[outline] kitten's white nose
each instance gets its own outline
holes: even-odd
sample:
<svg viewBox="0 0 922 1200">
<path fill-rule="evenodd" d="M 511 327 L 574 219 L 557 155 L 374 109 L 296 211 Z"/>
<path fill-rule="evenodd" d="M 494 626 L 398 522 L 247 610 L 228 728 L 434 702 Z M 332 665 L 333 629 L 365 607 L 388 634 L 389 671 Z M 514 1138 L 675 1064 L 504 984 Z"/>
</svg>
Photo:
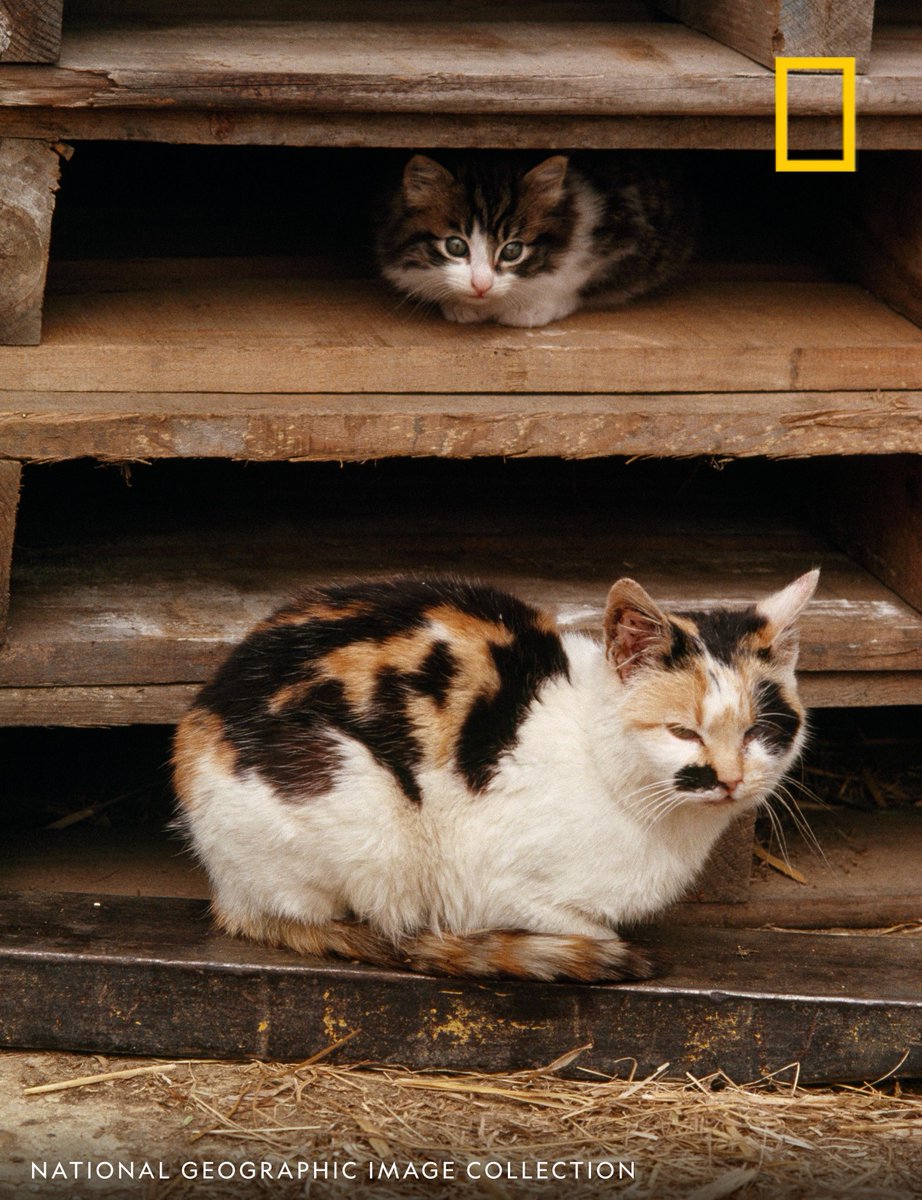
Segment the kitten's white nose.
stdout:
<svg viewBox="0 0 922 1200">
<path fill-rule="evenodd" d="M 479 297 L 485 296 L 491 289 L 493 285 L 493 272 L 485 271 L 474 269 L 471 275 L 471 287 L 473 292 Z"/>
</svg>

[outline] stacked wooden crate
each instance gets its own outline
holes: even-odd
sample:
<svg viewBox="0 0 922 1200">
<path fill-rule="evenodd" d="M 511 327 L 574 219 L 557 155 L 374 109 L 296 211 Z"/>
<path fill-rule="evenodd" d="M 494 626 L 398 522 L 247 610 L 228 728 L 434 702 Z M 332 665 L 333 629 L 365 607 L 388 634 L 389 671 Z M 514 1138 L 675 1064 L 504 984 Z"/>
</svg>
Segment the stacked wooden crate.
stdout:
<svg viewBox="0 0 922 1200">
<path fill-rule="evenodd" d="M 878 20 L 870 55 L 871 0 L 841 4 L 835 24 L 817 23 L 825 5 L 671 3 L 681 25 L 639 0 L 446 5 L 380 0 L 262 6 L 258 17 L 228 19 L 218 2 L 174 8 L 73 0 L 57 64 L 0 67 L 0 229 L 10 249 L 0 262 L 0 619 L 11 608 L 0 660 L 0 724 L 79 725 L 172 722 L 229 645 L 296 583 L 360 569 L 462 569 L 510 584 L 575 626 L 597 627 L 606 583 L 623 562 L 668 603 L 743 600 L 779 585 L 813 562 L 825 568 L 820 593 L 803 626 L 804 697 L 815 706 L 922 704 L 922 475 L 922 191 L 915 152 L 922 150 L 922 25 Z M 286 259 L 87 261 L 54 264 L 45 296 L 46 255 L 60 154 L 86 140 L 318 147 L 770 149 L 775 135 L 773 53 L 853 54 L 868 71 L 859 82 L 860 179 L 832 194 L 837 220 L 815 223 L 816 239 L 844 275 L 813 267 L 710 266 L 667 294 L 615 313 L 584 313 L 543 331 L 457 327 L 395 305 L 379 283 L 335 276 Z M 530 1012 L 516 1057 L 538 1057 L 551 1025 L 533 1007 L 572 1005 L 573 1037 L 596 1036 L 617 1005 L 635 1006 L 617 1038 L 598 1041 L 600 1069 L 652 1021 L 677 1061 L 703 1064 L 692 1026 L 713 983 L 689 964 L 662 985 L 621 989 L 455 989 L 341 967 L 311 968 L 202 934 L 199 908 L 180 901 L 42 897 L 33 892 L 2 902 L 13 949 L 5 963 L 22 994 L 56 994 L 65 986 L 123 988 L 118 1004 L 86 1002 L 82 1024 L 57 1029 L 28 1004 L 4 1034 L 7 1044 L 95 1044 L 148 1051 L 298 1053 L 317 1039 L 280 1015 L 302 1003 L 325 1029 L 365 1021 L 364 1055 L 399 1053 L 412 1026 L 416 1061 L 492 1062 L 504 1053 L 496 1012 Z M 819 459 L 809 478 L 819 530 L 739 519 L 694 527 L 683 552 L 662 528 L 567 530 L 462 513 L 394 534 L 381 558 L 381 517 L 303 522 L 295 545 L 288 529 L 176 530 L 157 539 L 107 534 L 16 551 L 8 587 L 21 464 L 214 458 L 312 463 L 394 457 L 678 457 Z M 742 1071 L 791 1055 L 775 989 L 732 961 L 740 941 L 812 978 L 804 1012 L 838 1029 L 872 998 L 895 1014 L 912 995 L 913 960 L 898 965 L 865 939 L 834 950 L 851 986 L 830 988 L 830 943 L 780 943 L 785 934 L 683 933 L 688 945 L 714 945 L 721 990 L 737 998 L 722 1014 Z M 792 145 L 833 152 L 841 136 L 839 80 L 814 74 L 791 86 Z M 174 984 L 203 1013 L 207 994 L 241 1015 L 232 1032 L 151 1010 L 139 1028 L 117 1015 L 152 991 L 166 943 Z M 747 893 L 751 826 L 723 847 L 694 920 L 724 921 Z M 368 1005 L 411 996 L 406 1029 L 368 1029 Z M 477 1035 L 448 1037 L 448 1012 L 462 994 Z M 47 30 L 54 9 L 23 2 L 22 11 Z M 892 1043 L 866 1040 L 869 1072 Z M 739 1031 L 744 1012 L 767 1031 L 763 1040 Z M 828 1053 L 807 1070 L 841 1074 Z M 25 17 L 12 46 L 28 57 Z"/>
</svg>

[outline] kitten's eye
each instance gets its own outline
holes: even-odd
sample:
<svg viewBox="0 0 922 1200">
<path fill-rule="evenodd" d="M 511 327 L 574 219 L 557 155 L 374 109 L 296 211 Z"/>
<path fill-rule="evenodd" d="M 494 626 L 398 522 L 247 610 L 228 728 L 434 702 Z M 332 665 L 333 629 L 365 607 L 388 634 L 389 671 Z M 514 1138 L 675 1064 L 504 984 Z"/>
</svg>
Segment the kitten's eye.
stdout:
<svg viewBox="0 0 922 1200">
<path fill-rule="evenodd" d="M 446 239 L 444 245 L 445 251 L 451 256 L 460 258 L 468 255 L 469 249 L 467 242 L 457 236 L 453 236 Z"/>
<path fill-rule="evenodd" d="M 668 730 L 672 735 L 682 740 L 695 741 L 702 741 L 700 735 L 693 730 L 679 725 L 668 725 Z"/>
<path fill-rule="evenodd" d="M 524 251 L 524 244 L 518 241 L 511 241 L 504 246 L 500 252 L 499 258 L 505 262 L 513 262 L 518 260 L 522 255 Z"/>
</svg>

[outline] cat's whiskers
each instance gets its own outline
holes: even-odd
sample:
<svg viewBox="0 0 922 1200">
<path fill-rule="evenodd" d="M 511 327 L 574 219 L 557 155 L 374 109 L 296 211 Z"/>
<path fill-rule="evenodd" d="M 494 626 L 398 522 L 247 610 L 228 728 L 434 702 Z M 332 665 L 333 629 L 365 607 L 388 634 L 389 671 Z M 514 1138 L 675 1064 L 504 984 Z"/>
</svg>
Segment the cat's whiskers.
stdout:
<svg viewBox="0 0 922 1200">
<path fill-rule="evenodd" d="M 777 798 L 790 817 L 794 825 L 809 848 L 826 866 L 830 865 L 827 857 L 808 821 L 796 801 L 788 786 L 781 781 L 777 786 L 772 798 Z"/>
</svg>

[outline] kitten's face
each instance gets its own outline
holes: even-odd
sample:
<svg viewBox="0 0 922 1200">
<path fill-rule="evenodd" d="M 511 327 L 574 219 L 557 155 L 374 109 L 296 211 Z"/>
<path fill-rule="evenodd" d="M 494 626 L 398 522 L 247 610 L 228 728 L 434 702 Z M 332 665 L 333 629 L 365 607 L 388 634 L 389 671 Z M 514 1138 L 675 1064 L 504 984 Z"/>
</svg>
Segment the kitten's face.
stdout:
<svg viewBox="0 0 922 1200">
<path fill-rule="evenodd" d="M 461 169 L 457 176 L 433 160 L 418 154 L 405 167 L 402 188 L 394 199 L 390 220 L 379 238 L 378 257 L 385 276 L 398 287 L 418 299 L 439 303 L 467 304 L 486 309 L 498 301 L 514 302 L 515 289 L 522 281 L 552 268 L 569 243 L 572 206 L 566 184 L 567 158 L 557 155 L 524 172 L 507 163 L 481 163 Z"/>
<path fill-rule="evenodd" d="M 665 614 L 634 581 L 622 580 L 612 588 L 606 615 L 607 654 L 626 685 L 622 715 L 658 784 L 638 798 L 638 805 L 655 817 L 682 805 L 702 805 L 742 811 L 766 799 L 795 760 L 804 742 L 804 711 L 798 697 L 794 673 L 797 655 L 796 619 L 814 592 L 819 572 L 811 572 L 758 605 L 736 611 L 723 609 L 705 613 Z"/>
</svg>

